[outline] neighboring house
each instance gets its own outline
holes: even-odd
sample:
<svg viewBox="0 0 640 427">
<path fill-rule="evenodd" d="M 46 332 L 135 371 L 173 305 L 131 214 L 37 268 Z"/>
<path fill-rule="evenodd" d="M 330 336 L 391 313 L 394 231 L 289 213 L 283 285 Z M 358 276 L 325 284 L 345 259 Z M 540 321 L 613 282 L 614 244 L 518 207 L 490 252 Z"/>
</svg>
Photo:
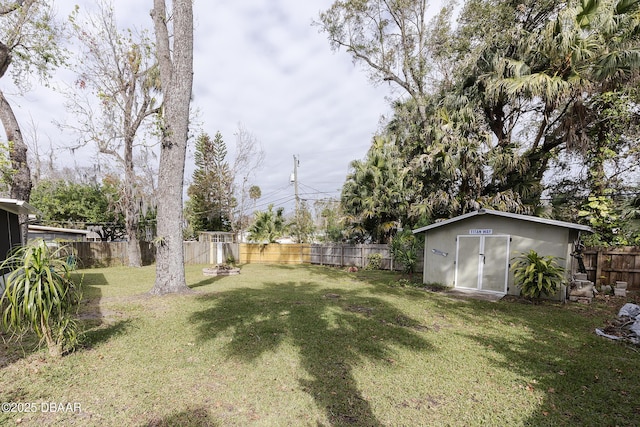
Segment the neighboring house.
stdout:
<svg viewBox="0 0 640 427">
<path fill-rule="evenodd" d="M 53 227 L 30 224 L 28 227 L 28 241 L 39 239 L 42 239 L 47 242 L 59 241 L 76 242 L 82 242 L 91 240 L 99 236 L 95 232 L 88 230 L 73 229 L 67 228 Z"/>
<path fill-rule="evenodd" d="M 476 211 L 414 230 L 413 233 L 425 233 L 423 283 L 440 283 L 463 290 L 470 290 L 498 294 L 518 295 L 521 291 L 515 284 L 510 265 L 512 259 L 522 253 L 534 249 L 539 255 L 559 257 L 559 265 L 566 268 L 567 283 L 571 278 L 574 244 L 579 238 L 581 232 L 592 232 L 590 227 L 566 222 L 485 209 Z M 552 299 L 563 301 L 567 298 L 564 285 Z"/>
<path fill-rule="evenodd" d="M 11 250 L 15 247 L 24 244 L 20 227 L 19 215 L 37 214 L 37 210 L 26 202 L 14 199 L 8 199 L 0 198 L 0 262 L 3 262 L 8 256 Z M 0 274 L 0 292 L 4 291 L 4 275 L 8 272 L 3 270 Z"/>
<path fill-rule="evenodd" d="M 37 214 L 37 210 L 26 202 L 14 199 L 8 199 L 0 198 L 0 261 L 4 261 L 12 248 L 23 244 L 19 220 L 19 215 Z"/>
</svg>

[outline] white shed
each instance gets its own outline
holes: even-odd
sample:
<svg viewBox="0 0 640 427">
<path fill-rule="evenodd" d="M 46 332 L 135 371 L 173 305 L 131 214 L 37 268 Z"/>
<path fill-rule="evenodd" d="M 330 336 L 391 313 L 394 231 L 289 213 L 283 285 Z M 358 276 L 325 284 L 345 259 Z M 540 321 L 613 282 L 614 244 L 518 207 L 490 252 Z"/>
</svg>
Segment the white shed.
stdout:
<svg viewBox="0 0 640 427">
<path fill-rule="evenodd" d="M 559 264 L 567 269 L 567 283 L 571 276 L 574 245 L 579 238 L 581 232 L 592 232 L 590 227 L 572 223 L 486 209 L 479 210 L 414 230 L 413 233 L 425 233 L 423 283 L 439 283 L 459 289 L 506 295 L 518 295 L 520 291 L 514 282 L 513 274 L 510 270 L 511 260 L 520 253 L 534 249 L 541 256 L 549 255 L 560 258 Z M 566 291 L 563 287 L 552 299 L 564 301 L 566 297 Z"/>
</svg>

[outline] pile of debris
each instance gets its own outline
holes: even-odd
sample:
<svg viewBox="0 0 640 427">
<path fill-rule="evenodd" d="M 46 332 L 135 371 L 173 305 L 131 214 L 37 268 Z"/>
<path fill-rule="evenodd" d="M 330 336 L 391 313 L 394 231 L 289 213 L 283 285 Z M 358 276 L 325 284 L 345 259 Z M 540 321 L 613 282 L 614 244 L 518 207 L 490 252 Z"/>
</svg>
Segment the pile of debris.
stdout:
<svg viewBox="0 0 640 427">
<path fill-rule="evenodd" d="M 597 328 L 595 331 L 597 335 L 605 337 L 614 340 L 618 340 L 627 341 L 640 346 L 640 306 L 630 303 L 626 303 L 620 310 L 617 318 L 609 322 L 609 325 L 601 329 Z"/>
<path fill-rule="evenodd" d="M 623 281 L 616 281 L 614 285 L 602 285 L 599 292 L 595 287 L 593 282 L 588 280 L 586 273 L 576 273 L 571 281 L 569 289 L 569 300 L 573 302 L 591 303 L 595 295 L 601 293 L 605 295 L 613 294 L 615 296 L 626 297 L 627 293 L 627 282 Z"/>
<path fill-rule="evenodd" d="M 594 283 L 587 279 L 587 273 L 576 273 L 573 278 L 570 284 L 569 297 L 569 301 L 575 302 L 590 303 L 592 300 L 596 291 L 595 290 Z"/>
</svg>

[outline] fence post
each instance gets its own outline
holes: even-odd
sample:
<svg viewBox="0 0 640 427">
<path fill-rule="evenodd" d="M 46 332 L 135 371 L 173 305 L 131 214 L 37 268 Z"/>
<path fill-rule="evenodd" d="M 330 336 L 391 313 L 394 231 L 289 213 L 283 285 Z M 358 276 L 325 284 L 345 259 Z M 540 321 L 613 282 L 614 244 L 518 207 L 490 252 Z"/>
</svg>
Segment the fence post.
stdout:
<svg viewBox="0 0 640 427">
<path fill-rule="evenodd" d="M 602 267 L 604 258 L 603 253 L 602 247 L 598 247 L 597 252 L 596 263 L 596 267 L 595 284 L 598 288 L 601 284 L 601 280 L 600 278 L 602 274 Z"/>
</svg>

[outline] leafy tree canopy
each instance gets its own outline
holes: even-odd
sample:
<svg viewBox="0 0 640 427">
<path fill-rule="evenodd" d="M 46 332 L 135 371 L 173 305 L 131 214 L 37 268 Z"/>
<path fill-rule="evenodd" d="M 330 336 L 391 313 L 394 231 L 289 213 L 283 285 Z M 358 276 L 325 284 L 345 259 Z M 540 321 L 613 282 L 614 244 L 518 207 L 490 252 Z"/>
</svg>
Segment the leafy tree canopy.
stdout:
<svg viewBox="0 0 640 427">
<path fill-rule="evenodd" d="M 121 219 L 114 213 L 113 204 L 118 198 L 118 188 L 108 182 L 101 184 L 86 184 L 70 182 L 62 180 L 41 180 L 34 188 L 31 195 L 30 203 L 42 213 L 42 220 L 48 223 L 56 225 L 66 225 L 82 223 L 104 223 L 117 222 Z"/>
<path fill-rule="evenodd" d="M 602 196 L 603 190 L 618 186 L 618 179 L 639 171 L 638 130 L 638 89 L 640 62 L 640 1 L 553 0 L 533 1 L 466 0 L 454 26 L 452 6 L 445 7 L 429 21 L 426 0 L 391 2 L 379 0 L 337 0 L 320 18 L 319 25 L 335 49 L 344 48 L 356 62 L 366 67 L 374 83 L 387 82 L 397 88 L 400 94 L 393 115 L 381 136 L 394 142 L 399 160 L 386 175 L 403 175 L 393 197 L 376 196 L 364 177 L 376 169 L 375 162 L 355 162 L 343 190 L 342 202 L 353 229 L 359 228 L 359 235 L 382 241 L 392 221 L 431 222 L 485 207 L 527 214 L 545 214 L 547 207 L 543 202 L 551 184 L 572 174 L 583 175 L 585 198 Z M 584 168 L 570 167 L 577 160 Z M 372 150 L 380 143 L 374 138 Z"/>
</svg>

